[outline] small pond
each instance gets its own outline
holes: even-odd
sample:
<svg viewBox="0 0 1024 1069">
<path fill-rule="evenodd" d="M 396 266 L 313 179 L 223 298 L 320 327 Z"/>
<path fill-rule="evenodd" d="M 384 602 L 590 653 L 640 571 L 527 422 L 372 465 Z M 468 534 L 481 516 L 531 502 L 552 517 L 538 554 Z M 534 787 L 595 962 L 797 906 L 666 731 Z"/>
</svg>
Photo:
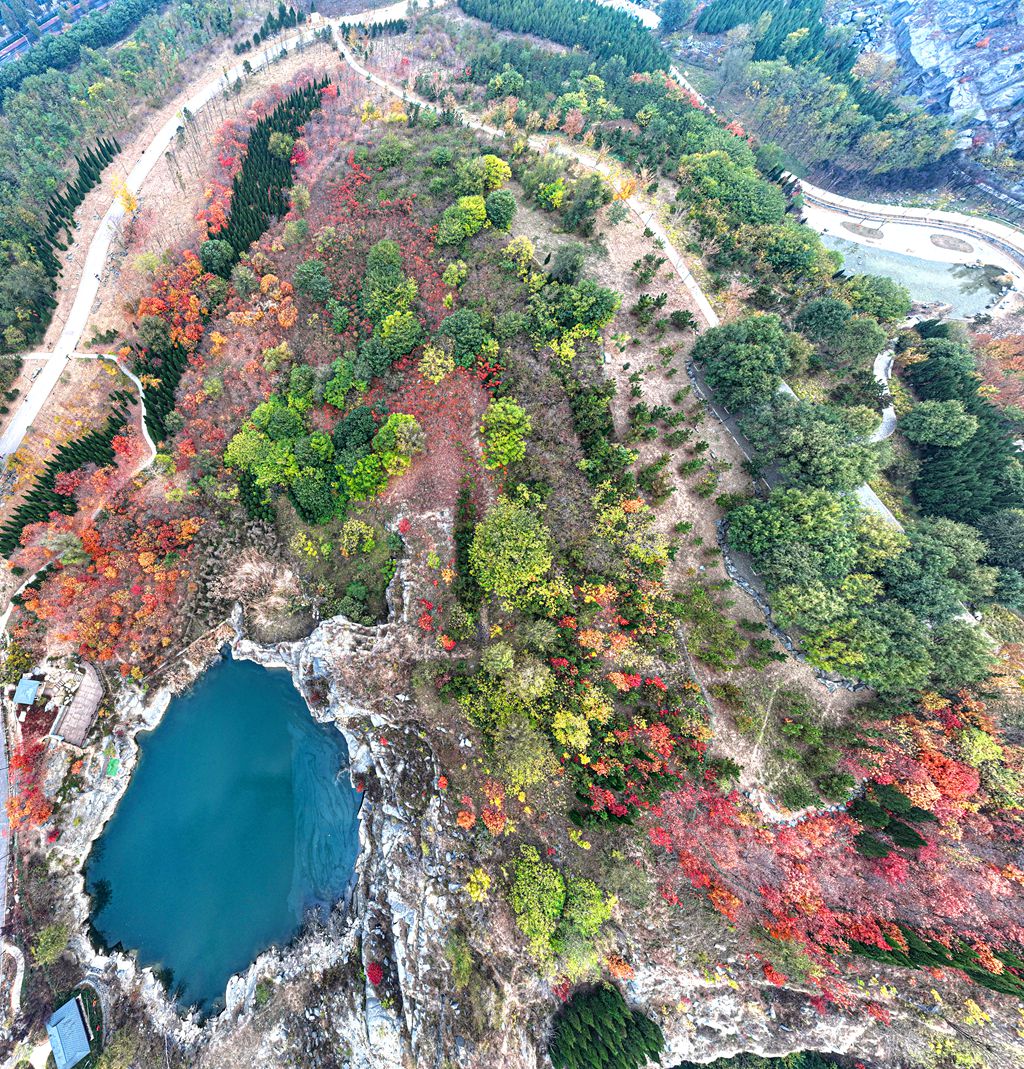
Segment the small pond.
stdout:
<svg viewBox="0 0 1024 1069">
<path fill-rule="evenodd" d="M 1000 273 L 992 268 L 937 262 L 869 246 L 831 234 L 823 234 L 820 239 L 827 248 L 840 252 L 844 259 L 844 270 L 849 274 L 870 274 L 887 276 L 905 285 L 914 301 L 926 303 L 940 302 L 952 306 L 952 317 L 967 318 L 981 312 L 1002 293 L 1001 287 L 993 280 Z"/>
<path fill-rule="evenodd" d="M 326 909 L 345 894 L 358 851 L 358 794 L 350 783 L 345 737 L 332 725 L 317 725 L 286 671 L 267 669 L 252 662 L 224 659 L 201 677 L 191 691 L 174 699 L 157 728 L 139 736 L 140 758 L 129 786 L 87 860 L 86 883 L 93 900 L 95 934 L 105 945 L 137 951 L 140 964 L 158 970 L 182 1003 L 213 1012 L 222 1003 L 226 982 L 272 944 L 286 943 L 297 933 L 309 909 Z"/>
</svg>

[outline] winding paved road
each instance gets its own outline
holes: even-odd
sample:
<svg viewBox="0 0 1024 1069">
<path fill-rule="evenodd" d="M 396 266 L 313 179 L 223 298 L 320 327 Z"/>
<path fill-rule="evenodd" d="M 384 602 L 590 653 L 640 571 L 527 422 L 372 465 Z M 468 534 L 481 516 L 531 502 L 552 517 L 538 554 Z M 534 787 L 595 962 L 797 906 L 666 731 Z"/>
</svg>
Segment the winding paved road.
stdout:
<svg viewBox="0 0 1024 1069">
<path fill-rule="evenodd" d="M 835 194 L 789 174 L 798 184 L 805 203 L 805 222 L 820 233 L 831 232 L 858 243 L 944 263 L 991 264 L 1004 270 L 1014 278 L 1014 289 L 992 311 L 992 315 L 1005 312 L 1014 292 L 1024 292 L 1024 233 L 1004 223 L 956 212 L 863 201 Z M 669 73 L 711 113 L 716 111 L 677 66 L 672 66 Z M 935 231 L 960 238 L 970 247 L 965 250 L 941 247 L 930 239 Z M 841 226 L 843 219 L 855 222 L 874 222 L 882 224 L 871 238 Z M 637 13 L 629 0 L 599 0 L 608 5 Z M 660 17 L 641 19 L 653 29 L 660 25 Z"/>
<path fill-rule="evenodd" d="M 101 278 L 105 271 L 111 245 L 126 215 L 125 207 L 115 198 L 107 210 L 87 250 L 77 293 L 63 330 L 51 352 L 31 354 L 37 358 L 45 358 L 46 362 L 0 438 L 0 458 L 6 459 L 17 450 L 70 360 L 78 349 L 99 290 Z M 181 110 L 162 126 L 131 170 L 124 185 L 135 196 L 140 195 L 144 183 L 176 138 L 185 110 L 195 115 L 238 79 L 248 77 L 241 63 L 208 82 L 184 103 Z M 336 27 L 365 21 L 367 15 L 382 21 L 400 17 L 407 11 L 408 1 L 404 0 L 391 6 L 329 20 L 312 19 L 299 32 L 272 44 L 274 56 L 283 48 L 290 49 L 300 42 L 312 40 L 312 30 L 330 24 Z M 271 58 L 268 54 L 258 61 L 249 61 L 253 70 L 258 71 L 269 65 Z"/>
</svg>

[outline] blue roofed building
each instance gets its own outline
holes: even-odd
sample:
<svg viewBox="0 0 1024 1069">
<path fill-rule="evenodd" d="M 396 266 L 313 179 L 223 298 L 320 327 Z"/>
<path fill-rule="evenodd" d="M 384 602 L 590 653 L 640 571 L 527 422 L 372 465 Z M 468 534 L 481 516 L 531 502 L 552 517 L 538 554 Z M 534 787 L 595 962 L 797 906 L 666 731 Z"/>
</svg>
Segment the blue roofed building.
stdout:
<svg viewBox="0 0 1024 1069">
<path fill-rule="evenodd" d="M 23 676 L 17 685 L 14 697 L 14 704 L 29 706 L 33 705 L 39 690 L 42 685 L 42 681 L 36 680 L 29 676 Z"/>
<path fill-rule="evenodd" d="M 70 1069 L 90 1054 L 90 1042 L 82 1007 L 78 998 L 73 998 L 63 1005 L 50 1017 L 46 1024 L 46 1029 L 57 1069 Z"/>
</svg>

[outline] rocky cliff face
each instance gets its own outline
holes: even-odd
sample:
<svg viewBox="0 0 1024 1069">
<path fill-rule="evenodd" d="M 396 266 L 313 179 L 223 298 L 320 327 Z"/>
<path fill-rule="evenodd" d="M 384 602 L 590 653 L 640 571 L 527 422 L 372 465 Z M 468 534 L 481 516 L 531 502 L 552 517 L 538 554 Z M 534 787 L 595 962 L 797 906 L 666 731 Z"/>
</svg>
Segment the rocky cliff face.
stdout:
<svg viewBox="0 0 1024 1069">
<path fill-rule="evenodd" d="M 1024 149 L 1024 26 L 1018 0 L 958 0 L 952 4 L 935 0 L 875 0 L 860 4 L 843 0 L 829 16 L 830 23 L 851 27 L 858 47 L 888 54 L 898 61 L 903 79 L 902 89 L 931 110 L 948 114 L 960 133 L 960 147 L 984 151 L 1002 143 L 1015 153 Z"/>
</svg>

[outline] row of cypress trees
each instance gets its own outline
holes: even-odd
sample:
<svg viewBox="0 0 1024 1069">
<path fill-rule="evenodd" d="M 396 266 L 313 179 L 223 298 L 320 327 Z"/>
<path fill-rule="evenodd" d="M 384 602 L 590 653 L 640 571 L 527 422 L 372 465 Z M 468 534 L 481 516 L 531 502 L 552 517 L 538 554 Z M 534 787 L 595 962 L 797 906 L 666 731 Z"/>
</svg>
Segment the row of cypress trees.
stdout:
<svg viewBox="0 0 1024 1069">
<path fill-rule="evenodd" d="M 292 165 L 289 159 L 271 151 L 270 140 L 273 133 L 282 133 L 294 138 L 313 113 L 320 107 L 322 90 L 330 83 L 326 77 L 293 92 L 279 104 L 270 115 L 259 120 L 250 132 L 245 158 L 241 169 L 234 179 L 229 222 L 217 237 L 231 244 L 237 257 L 264 233 L 276 217 L 283 215 L 288 209 L 287 191 L 293 183 Z"/>
<path fill-rule="evenodd" d="M 306 19 L 306 12 L 301 10 L 297 11 L 292 7 L 285 8 L 284 3 L 279 3 L 276 14 L 272 11 L 266 16 L 261 26 L 252 36 L 251 40 L 246 40 L 235 44 L 234 49 L 235 54 L 242 54 L 260 46 L 263 42 L 279 34 L 282 30 L 293 28 L 304 23 Z"/>
<path fill-rule="evenodd" d="M 330 82 L 326 76 L 321 80 L 295 91 L 277 105 L 271 114 L 259 120 L 250 132 L 244 161 L 240 172 L 235 176 L 228 223 L 217 237 L 231 245 L 235 259 L 263 235 L 273 221 L 288 210 L 287 190 L 294 184 L 291 160 L 270 151 L 270 136 L 278 131 L 294 138 L 321 103 L 321 92 Z M 159 379 L 159 386 L 147 388 L 145 394 L 147 427 L 155 442 L 167 438 L 167 418 L 174 409 L 176 390 L 188 362 L 188 352 L 178 344 L 159 354 L 159 368 L 143 360 L 140 370 Z"/>
<path fill-rule="evenodd" d="M 144 372 L 152 375 L 159 380 L 160 385 L 145 387 L 146 425 L 154 441 L 160 441 L 167 437 L 166 418 L 175 408 L 175 396 L 177 387 L 188 363 L 188 352 L 182 345 L 174 344 L 160 355 L 159 370 L 149 364 L 143 368 Z"/>
<path fill-rule="evenodd" d="M 125 391 L 116 391 L 111 397 L 115 407 L 102 426 L 62 446 L 50 460 L 23 501 L 0 530 L 0 555 L 7 557 L 17 548 L 23 529 L 29 524 L 44 521 L 55 511 L 71 516 L 78 508 L 75 498 L 56 493 L 54 487 L 58 475 L 75 470 L 89 463 L 102 467 L 111 465 L 115 458 L 112 440 L 126 427 L 128 406 L 132 400 L 132 395 Z"/>
<path fill-rule="evenodd" d="M 992 951 L 1005 968 L 997 975 L 981 962 L 975 950 L 968 945 L 958 941 L 948 948 L 940 942 L 922 937 L 912 927 L 897 923 L 907 945 L 906 951 L 898 948 L 884 950 L 874 945 L 850 941 L 851 949 L 855 954 L 886 965 L 919 968 L 959 969 L 966 973 L 972 980 L 995 991 L 1024 999 L 1024 960 L 1008 949 Z"/>
<path fill-rule="evenodd" d="M 500 29 L 537 35 L 569 47 L 579 46 L 606 60 L 615 54 L 622 56 L 631 72 L 665 70 L 670 66 L 669 58 L 657 40 L 636 17 L 616 9 L 602 6 L 590 0 L 459 0 L 459 5 L 466 14 L 491 23 Z"/>
<path fill-rule="evenodd" d="M 83 155 L 75 158 L 78 168 L 77 177 L 49 200 L 46 211 L 46 223 L 40 239 L 34 243 L 34 250 L 50 279 L 56 276 L 60 267 L 54 249 L 65 250 L 67 243 L 60 238 L 63 230 L 67 242 L 71 240 L 71 226 L 75 212 L 90 191 L 99 183 L 102 172 L 121 151 L 121 147 L 116 139 L 101 138 L 95 146 L 91 146 Z"/>
<path fill-rule="evenodd" d="M 46 224 L 42 234 L 29 242 L 34 260 L 38 262 L 47 278 L 53 281 L 61 268 L 55 250 L 64 250 L 71 239 L 70 229 L 74 213 L 90 190 L 98 184 L 102 171 L 121 150 L 116 140 L 101 139 L 96 146 L 86 151 L 82 157 L 76 157 L 78 172 L 76 179 L 52 197 L 47 206 Z M 31 337 L 39 335 L 49 321 L 57 302 L 51 285 L 44 289 L 40 287 L 30 297 L 26 296 L 25 301 L 34 314 L 31 324 L 24 327 Z"/>
<path fill-rule="evenodd" d="M 355 27 L 372 39 L 380 37 L 401 34 L 407 31 L 408 25 L 405 19 L 399 18 L 381 22 L 374 22 L 370 24 L 359 24 Z"/>
</svg>

